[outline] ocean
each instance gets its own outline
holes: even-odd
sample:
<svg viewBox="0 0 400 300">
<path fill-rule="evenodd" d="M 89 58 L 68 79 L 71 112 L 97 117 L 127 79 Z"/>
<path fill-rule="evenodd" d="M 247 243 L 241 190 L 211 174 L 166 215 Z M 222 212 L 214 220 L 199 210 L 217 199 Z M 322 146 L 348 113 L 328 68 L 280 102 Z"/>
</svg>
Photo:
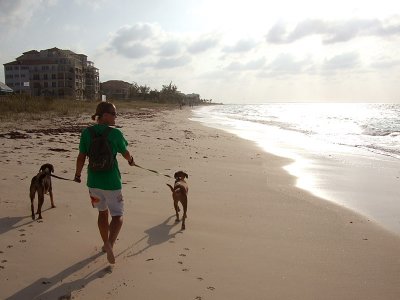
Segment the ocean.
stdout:
<svg viewBox="0 0 400 300">
<path fill-rule="evenodd" d="M 238 104 L 204 106 L 193 110 L 194 114 L 192 119 L 210 127 L 221 129 L 253 142 L 266 152 L 291 159 L 292 163 L 283 167 L 286 171 L 297 178 L 297 186 L 325 200 L 333 201 L 337 204 L 356 211 L 396 234 L 400 234 L 400 104 L 332 103 L 269 103 L 265 104 L 242 105 Z"/>
</svg>

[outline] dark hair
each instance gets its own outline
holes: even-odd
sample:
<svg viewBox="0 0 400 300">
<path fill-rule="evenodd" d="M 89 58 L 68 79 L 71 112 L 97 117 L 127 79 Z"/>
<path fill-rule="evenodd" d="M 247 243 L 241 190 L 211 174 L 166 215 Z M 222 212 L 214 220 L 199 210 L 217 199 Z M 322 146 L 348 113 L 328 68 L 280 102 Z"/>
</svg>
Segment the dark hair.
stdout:
<svg viewBox="0 0 400 300">
<path fill-rule="evenodd" d="M 100 118 L 105 113 L 111 112 L 115 110 L 115 109 L 114 105 L 110 102 L 101 102 L 97 105 L 96 110 L 96 111 L 94 115 L 91 116 L 92 120 L 96 120 L 96 116 Z"/>
</svg>

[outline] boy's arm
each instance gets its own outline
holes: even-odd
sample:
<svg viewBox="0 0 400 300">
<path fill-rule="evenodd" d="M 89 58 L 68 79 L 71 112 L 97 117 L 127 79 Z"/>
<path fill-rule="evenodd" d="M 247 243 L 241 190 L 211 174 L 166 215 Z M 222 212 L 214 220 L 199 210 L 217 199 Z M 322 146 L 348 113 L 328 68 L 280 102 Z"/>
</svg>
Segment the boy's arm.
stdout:
<svg viewBox="0 0 400 300">
<path fill-rule="evenodd" d="M 74 180 L 75 181 L 80 183 L 81 181 L 80 179 L 82 170 L 84 166 L 86 158 L 86 154 L 80 152 L 78 155 L 76 162 L 76 168 Z"/>
</svg>

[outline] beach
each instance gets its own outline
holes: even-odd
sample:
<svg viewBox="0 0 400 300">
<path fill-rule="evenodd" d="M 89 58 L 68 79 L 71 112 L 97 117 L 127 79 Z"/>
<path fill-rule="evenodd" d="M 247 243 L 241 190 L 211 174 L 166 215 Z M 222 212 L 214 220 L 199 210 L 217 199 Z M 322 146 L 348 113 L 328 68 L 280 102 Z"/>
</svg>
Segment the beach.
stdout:
<svg viewBox="0 0 400 300">
<path fill-rule="evenodd" d="M 97 211 L 91 207 L 83 173 L 82 184 L 52 178 L 56 208 L 51 209 L 49 198 L 45 199 L 43 220 L 32 220 L 30 216 L 29 183 L 41 165 L 48 162 L 54 165 L 56 175 L 73 179 L 80 130 L 90 123 L 90 116 L 32 121 L 15 129 L 12 124 L 4 124 L 0 131 L 1 196 L 0 235 L 0 299 L 283 299 L 400 299 L 400 238 L 364 216 L 331 202 L 322 200 L 295 186 L 296 179 L 282 168 L 290 163 L 289 159 L 268 154 L 255 144 L 224 131 L 207 127 L 190 120 L 193 112 L 188 108 L 182 110 L 167 110 L 145 109 L 122 113 L 116 122 L 124 133 L 137 164 L 148 169 L 157 170 L 161 175 L 128 165 L 122 157 L 117 156 L 122 176 L 125 207 L 124 224 L 114 249 L 117 264 L 110 266 L 101 250 L 101 240 L 97 227 Z M 161 174 L 172 176 L 178 169 L 188 173 L 189 199 L 186 230 L 182 231 L 176 222 L 171 193 L 166 184 L 174 180 Z"/>
</svg>

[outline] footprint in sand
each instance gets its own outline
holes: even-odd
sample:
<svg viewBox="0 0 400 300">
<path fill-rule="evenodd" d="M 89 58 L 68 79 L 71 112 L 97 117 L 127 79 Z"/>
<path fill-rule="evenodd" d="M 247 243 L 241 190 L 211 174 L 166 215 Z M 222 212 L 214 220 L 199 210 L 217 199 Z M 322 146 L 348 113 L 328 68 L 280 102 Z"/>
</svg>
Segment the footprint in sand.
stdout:
<svg viewBox="0 0 400 300">
<path fill-rule="evenodd" d="M 188 272 L 190 270 L 186 268 L 185 268 L 181 270 L 184 272 Z"/>
<path fill-rule="evenodd" d="M 113 272 L 113 268 L 112 266 L 109 266 L 105 267 L 105 268 L 101 270 L 102 272 L 100 273 L 99 271 L 99 273 L 98 277 L 101 278 L 103 278 L 105 275 L 110 274 Z"/>
<path fill-rule="evenodd" d="M 205 280 L 201 277 L 197 277 L 197 280 L 201 281 Z"/>
<path fill-rule="evenodd" d="M 68 293 L 68 294 L 60 296 L 59 298 L 58 296 L 58 300 L 71 300 L 72 298 L 72 297 L 71 293 Z"/>
<path fill-rule="evenodd" d="M 186 257 L 186 254 L 181 254 L 178 256 L 185 257 Z"/>
<path fill-rule="evenodd" d="M 215 289 L 215 287 L 211 286 L 207 287 L 208 290 L 214 291 Z"/>
<path fill-rule="evenodd" d="M 178 261 L 178 264 L 183 264 L 183 262 L 182 261 Z"/>
<path fill-rule="evenodd" d="M 21 240 L 18 242 L 24 243 L 27 241 L 25 240 Z"/>
</svg>

